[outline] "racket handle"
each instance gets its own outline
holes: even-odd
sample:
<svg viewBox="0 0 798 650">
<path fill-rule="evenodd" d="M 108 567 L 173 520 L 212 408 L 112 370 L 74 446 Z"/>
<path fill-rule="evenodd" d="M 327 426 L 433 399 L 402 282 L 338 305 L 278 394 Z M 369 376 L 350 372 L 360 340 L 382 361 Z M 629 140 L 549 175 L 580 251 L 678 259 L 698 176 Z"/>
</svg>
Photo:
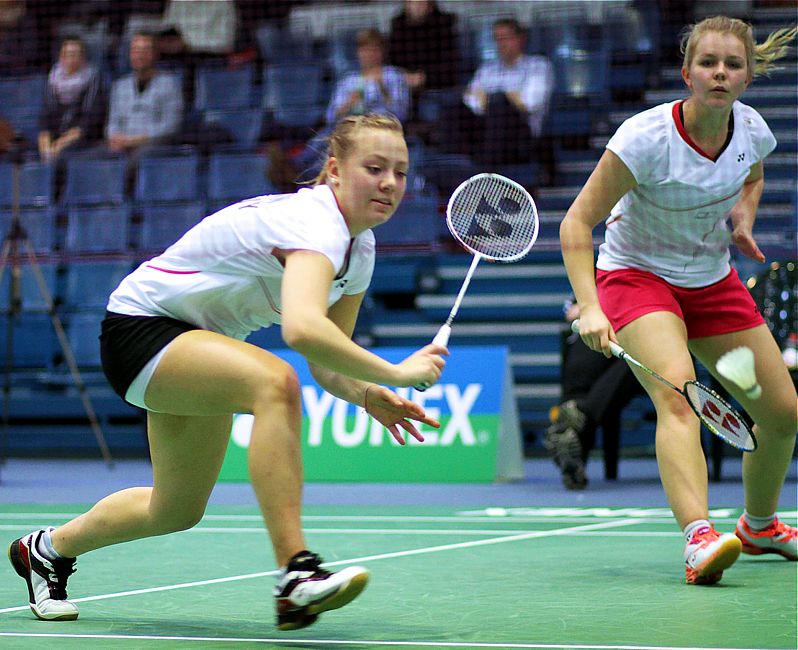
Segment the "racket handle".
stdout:
<svg viewBox="0 0 798 650">
<path fill-rule="evenodd" d="M 430 344 L 437 345 L 446 347 L 451 333 L 451 326 L 447 324 L 442 325 Z M 415 385 L 413 388 L 422 393 L 432 385 L 426 382 Z"/>
<path fill-rule="evenodd" d="M 620 359 L 623 359 L 623 355 L 625 355 L 625 350 L 618 344 L 610 340 L 609 345 L 612 355 Z M 575 320 L 571 322 L 571 331 L 577 334 L 580 334 L 579 319 L 575 319 Z"/>
<path fill-rule="evenodd" d="M 447 324 L 442 325 L 432 341 L 432 345 L 439 345 L 445 347 L 447 347 L 451 332 L 451 325 Z"/>
</svg>

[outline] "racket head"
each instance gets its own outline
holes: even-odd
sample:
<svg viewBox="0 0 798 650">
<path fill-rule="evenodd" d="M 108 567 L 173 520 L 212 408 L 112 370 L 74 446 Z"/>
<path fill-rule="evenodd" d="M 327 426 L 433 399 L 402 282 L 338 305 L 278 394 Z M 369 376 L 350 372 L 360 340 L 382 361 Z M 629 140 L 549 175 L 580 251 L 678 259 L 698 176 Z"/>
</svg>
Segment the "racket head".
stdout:
<svg viewBox="0 0 798 650">
<path fill-rule="evenodd" d="M 710 431 L 732 446 L 745 451 L 754 451 L 758 445 L 755 435 L 744 419 L 726 400 L 711 389 L 696 381 L 689 381 L 684 384 L 683 392 L 689 404 L 699 418 Z"/>
<path fill-rule="evenodd" d="M 452 194 L 447 205 L 447 226 L 459 244 L 472 253 L 492 261 L 511 262 L 521 259 L 529 252 L 539 235 L 539 219 L 536 205 L 530 194 L 518 183 L 498 174 L 482 173 L 471 177 L 459 185 Z"/>
</svg>

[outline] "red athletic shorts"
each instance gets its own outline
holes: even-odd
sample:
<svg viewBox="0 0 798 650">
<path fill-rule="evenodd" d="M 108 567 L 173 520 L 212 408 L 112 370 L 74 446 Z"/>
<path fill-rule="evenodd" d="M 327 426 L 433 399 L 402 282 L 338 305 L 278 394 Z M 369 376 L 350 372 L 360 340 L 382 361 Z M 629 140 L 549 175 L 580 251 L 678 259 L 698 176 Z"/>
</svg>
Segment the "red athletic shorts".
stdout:
<svg viewBox="0 0 798 650">
<path fill-rule="evenodd" d="M 689 339 L 725 334 L 758 326 L 764 322 L 753 299 L 733 268 L 724 279 L 705 287 L 695 288 L 684 288 L 672 285 L 651 272 L 635 269 L 622 269 L 613 271 L 597 270 L 597 284 L 599 300 L 602 308 L 616 332 L 634 320 L 645 314 L 658 311 L 671 311 L 685 322 Z"/>
</svg>

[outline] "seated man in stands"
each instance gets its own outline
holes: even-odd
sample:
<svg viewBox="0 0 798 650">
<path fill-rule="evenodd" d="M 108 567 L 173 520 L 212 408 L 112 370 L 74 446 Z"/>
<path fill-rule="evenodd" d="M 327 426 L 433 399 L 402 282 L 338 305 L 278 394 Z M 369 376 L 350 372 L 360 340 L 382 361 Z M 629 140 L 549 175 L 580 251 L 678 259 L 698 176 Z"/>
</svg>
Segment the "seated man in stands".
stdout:
<svg viewBox="0 0 798 650">
<path fill-rule="evenodd" d="M 106 129 L 106 143 L 109 150 L 119 153 L 139 153 L 142 147 L 175 142 L 180 128 L 183 115 L 183 96 L 179 80 L 173 75 L 159 71 L 157 67 L 158 53 L 154 34 L 138 33 L 132 37 L 130 44 L 130 61 L 132 72 L 115 81 L 111 90 L 109 114 Z"/>
<path fill-rule="evenodd" d="M 461 103 L 457 103 L 443 121 L 440 140 L 442 149 L 474 156 L 482 165 L 496 165 L 520 163 L 538 159 L 550 177 L 554 172 L 552 151 L 544 136 L 543 130 L 553 89 L 553 73 L 551 63 L 546 56 L 524 54 L 525 30 L 515 19 L 499 19 L 494 23 L 493 32 L 499 58 L 481 65 L 468 85 Z"/>
</svg>

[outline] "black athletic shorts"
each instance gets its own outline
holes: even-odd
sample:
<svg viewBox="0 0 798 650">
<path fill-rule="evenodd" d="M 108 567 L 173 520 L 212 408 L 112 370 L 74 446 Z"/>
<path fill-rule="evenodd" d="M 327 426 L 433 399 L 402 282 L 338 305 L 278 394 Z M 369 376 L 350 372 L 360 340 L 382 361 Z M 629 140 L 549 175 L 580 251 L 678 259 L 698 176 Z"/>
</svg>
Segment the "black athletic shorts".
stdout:
<svg viewBox="0 0 798 650">
<path fill-rule="evenodd" d="M 182 333 L 200 328 L 189 323 L 167 317 L 123 315 L 107 311 L 101 326 L 100 342 L 101 348 L 101 359 L 104 372 L 113 389 L 124 399 L 130 385 L 149 361 L 170 342 Z"/>
</svg>

